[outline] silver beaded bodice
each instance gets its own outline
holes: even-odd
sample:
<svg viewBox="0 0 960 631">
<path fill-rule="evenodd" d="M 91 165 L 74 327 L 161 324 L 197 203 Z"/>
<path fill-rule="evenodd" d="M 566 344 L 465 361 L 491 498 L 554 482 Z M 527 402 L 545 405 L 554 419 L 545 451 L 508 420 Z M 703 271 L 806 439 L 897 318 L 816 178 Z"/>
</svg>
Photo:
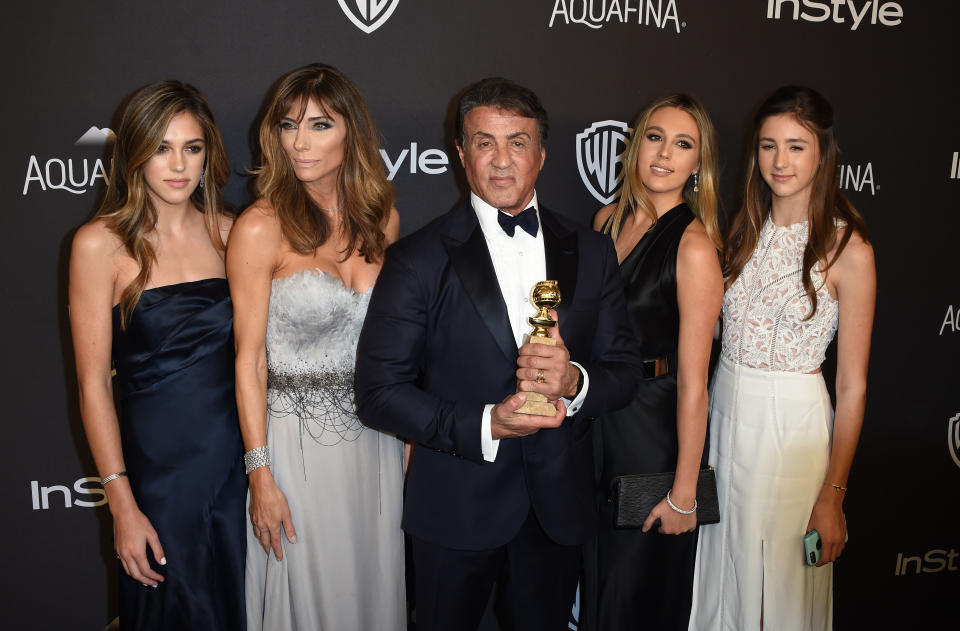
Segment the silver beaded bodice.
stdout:
<svg viewBox="0 0 960 631">
<path fill-rule="evenodd" d="M 301 422 L 301 436 L 308 435 L 321 444 L 331 445 L 356 439 L 364 428 L 356 416 L 354 396 L 354 372 L 357 342 L 369 301 L 370 291 L 361 294 L 345 286 L 337 279 L 318 270 L 307 270 L 275 280 L 272 284 L 266 339 L 268 371 L 268 409 L 271 420 Z"/>
<path fill-rule="evenodd" d="M 802 259 L 808 236 L 808 223 L 804 222 L 782 227 L 775 226 L 768 215 L 761 232 L 755 252 L 735 282 L 726 291 L 723 303 L 723 337 L 721 354 L 731 361 L 754 368 L 770 370 L 809 373 L 819 368 L 838 327 L 838 302 L 829 294 L 823 276 L 815 265 L 811 273 L 818 300 L 817 309 L 813 316 L 805 320 L 811 306 L 802 284 Z"/>
</svg>

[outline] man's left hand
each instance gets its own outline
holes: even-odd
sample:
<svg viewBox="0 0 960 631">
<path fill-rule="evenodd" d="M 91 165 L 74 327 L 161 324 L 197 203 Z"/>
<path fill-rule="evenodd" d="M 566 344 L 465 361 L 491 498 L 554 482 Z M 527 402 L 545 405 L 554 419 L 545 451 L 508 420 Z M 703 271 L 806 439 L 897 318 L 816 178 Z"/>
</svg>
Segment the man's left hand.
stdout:
<svg viewBox="0 0 960 631">
<path fill-rule="evenodd" d="M 559 324 L 549 329 L 550 337 L 556 340 L 556 345 L 526 342 L 519 350 L 517 377 L 519 390 L 526 392 L 537 392 L 545 395 L 551 402 L 563 397 L 571 399 L 575 397 L 580 374 L 579 370 L 570 363 L 570 355 L 559 333 Z M 557 320 L 556 310 L 550 310 L 551 318 Z"/>
</svg>

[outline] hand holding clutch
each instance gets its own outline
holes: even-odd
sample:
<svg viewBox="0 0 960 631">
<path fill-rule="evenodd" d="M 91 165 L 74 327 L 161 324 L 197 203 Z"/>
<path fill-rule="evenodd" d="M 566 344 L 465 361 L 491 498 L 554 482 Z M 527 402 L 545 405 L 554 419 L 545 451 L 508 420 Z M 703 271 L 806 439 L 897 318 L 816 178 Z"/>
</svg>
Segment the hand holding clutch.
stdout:
<svg viewBox="0 0 960 631">
<path fill-rule="evenodd" d="M 652 510 L 663 500 L 673 484 L 675 472 L 640 474 L 618 476 L 611 480 L 611 497 L 607 500 L 615 502 L 614 523 L 615 528 L 641 528 Z M 715 473 L 713 467 L 706 467 L 699 472 L 697 487 L 697 521 L 699 525 L 718 523 L 720 518 Z"/>
</svg>

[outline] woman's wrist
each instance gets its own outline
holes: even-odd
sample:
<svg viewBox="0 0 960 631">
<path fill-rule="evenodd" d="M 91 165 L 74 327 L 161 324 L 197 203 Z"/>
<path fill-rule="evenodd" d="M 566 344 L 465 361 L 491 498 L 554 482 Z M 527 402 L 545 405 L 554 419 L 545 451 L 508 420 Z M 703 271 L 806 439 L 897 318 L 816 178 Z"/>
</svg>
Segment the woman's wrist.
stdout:
<svg viewBox="0 0 960 631">
<path fill-rule="evenodd" d="M 270 466 L 268 464 L 267 466 L 259 467 L 251 471 L 248 475 L 248 482 L 250 487 L 257 490 L 263 489 L 265 487 L 275 485 L 275 483 Z"/>
<path fill-rule="evenodd" d="M 697 502 L 695 498 L 688 502 L 679 499 L 673 496 L 672 492 L 668 490 L 666 497 L 667 505 L 675 512 L 684 515 L 689 515 L 694 513 L 698 506 Z"/>
<path fill-rule="evenodd" d="M 125 489 L 118 483 L 109 485 L 106 495 L 108 508 L 115 519 L 126 513 L 139 510 L 128 484 Z"/>
<path fill-rule="evenodd" d="M 245 474 L 249 475 L 257 469 L 269 467 L 271 463 L 269 452 L 266 445 L 260 445 L 245 452 L 244 457 Z"/>
<path fill-rule="evenodd" d="M 691 488 L 687 488 L 683 486 L 674 485 L 670 490 L 670 498 L 673 503 L 683 508 L 688 508 L 693 505 L 696 500 L 696 491 L 695 487 Z"/>
<path fill-rule="evenodd" d="M 824 483 L 821 489 L 820 496 L 820 500 L 835 505 L 842 505 L 845 498 L 845 491 L 839 491 L 833 487 L 830 483 Z"/>
<path fill-rule="evenodd" d="M 699 475 L 699 468 L 694 468 L 686 467 L 682 469 L 678 467 L 670 492 L 671 500 L 676 504 L 686 507 L 693 504 L 696 499 L 697 493 L 697 486 Z"/>
</svg>

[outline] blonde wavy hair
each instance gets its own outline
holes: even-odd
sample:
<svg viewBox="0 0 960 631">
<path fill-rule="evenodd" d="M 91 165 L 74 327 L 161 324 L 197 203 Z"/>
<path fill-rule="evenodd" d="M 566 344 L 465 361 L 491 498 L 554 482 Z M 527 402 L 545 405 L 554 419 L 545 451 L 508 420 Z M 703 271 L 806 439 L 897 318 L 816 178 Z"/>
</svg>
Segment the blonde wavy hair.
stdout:
<svg viewBox="0 0 960 631">
<path fill-rule="evenodd" d="M 688 181 L 683 191 L 683 199 L 691 210 L 704 225 L 708 236 L 718 250 L 722 248 L 723 242 L 718 216 L 718 174 L 716 132 L 711 119 L 704 106 L 698 99 L 686 94 L 676 94 L 657 99 L 645 106 L 634 122 L 632 136 L 623 159 L 623 182 L 618 203 L 603 231 L 616 240 L 623 220 L 631 211 L 644 212 L 656 225 L 657 212 L 647 193 L 637 169 L 640 147 L 651 118 L 656 111 L 665 107 L 674 107 L 692 115 L 700 131 L 698 183 L 695 192 L 692 180 Z"/>
</svg>

